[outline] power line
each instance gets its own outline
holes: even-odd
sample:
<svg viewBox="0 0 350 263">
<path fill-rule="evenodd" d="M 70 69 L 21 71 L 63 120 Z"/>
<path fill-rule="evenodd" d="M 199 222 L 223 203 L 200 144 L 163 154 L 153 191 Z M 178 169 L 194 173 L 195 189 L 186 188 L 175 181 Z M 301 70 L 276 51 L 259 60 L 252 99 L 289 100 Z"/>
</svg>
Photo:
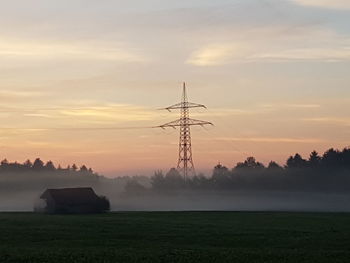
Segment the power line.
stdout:
<svg viewBox="0 0 350 263">
<path fill-rule="evenodd" d="M 151 129 L 156 127 L 148 126 L 137 127 L 129 126 L 131 127 L 124 126 L 126 127 L 49 127 L 51 128 L 37 127 L 33 128 L 27 127 L 0 127 L 0 130 L 53 130 L 58 131 L 62 130 L 63 131 L 67 130 L 72 131 L 91 130 L 122 130 L 141 129 Z"/>
</svg>

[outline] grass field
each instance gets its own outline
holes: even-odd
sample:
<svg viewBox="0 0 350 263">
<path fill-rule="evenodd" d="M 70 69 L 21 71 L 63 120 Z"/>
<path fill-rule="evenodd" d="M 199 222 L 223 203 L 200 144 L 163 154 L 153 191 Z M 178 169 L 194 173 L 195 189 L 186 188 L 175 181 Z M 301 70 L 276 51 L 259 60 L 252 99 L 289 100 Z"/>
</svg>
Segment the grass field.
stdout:
<svg viewBox="0 0 350 263">
<path fill-rule="evenodd" d="M 234 212 L 126 212 L 97 215 L 44 215 L 29 213 L 0 213 L 0 262 L 140 262 L 245 262 L 249 263 L 258 262 L 350 262 L 350 214 L 322 213 L 268 213 Z"/>
</svg>

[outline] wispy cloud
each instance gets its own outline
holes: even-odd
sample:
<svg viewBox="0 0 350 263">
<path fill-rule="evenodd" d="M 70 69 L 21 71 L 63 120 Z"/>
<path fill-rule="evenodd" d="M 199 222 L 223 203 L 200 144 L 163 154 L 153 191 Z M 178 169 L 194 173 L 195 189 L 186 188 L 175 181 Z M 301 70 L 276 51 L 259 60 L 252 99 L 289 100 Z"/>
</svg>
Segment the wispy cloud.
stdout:
<svg viewBox="0 0 350 263">
<path fill-rule="evenodd" d="M 7 139 L 12 138 L 13 140 L 13 136 L 23 135 L 27 135 L 42 134 L 42 133 L 47 131 L 47 129 L 31 128 L 26 128 L 20 127 L 22 128 L 9 127 L 11 128 L 4 127 L 0 127 L 0 129 L 2 136 L 8 136 Z"/>
<path fill-rule="evenodd" d="M 338 9 L 350 9 L 350 1 L 346 0 L 292 0 L 296 3 L 300 5 L 307 6 L 312 6 L 325 8 Z"/>
<path fill-rule="evenodd" d="M 141 107 L 134 106 L 130 105 L 118 104 L 108 104 L 103 106 L 88 107 L 74 108 L 69 108 L 58 111 L 58 113 L 65 116 L 78 117 L 81 119 L 95 119 L 100 120 L 123 121 L 146 121 L 151 120 L 155 117 L 155 113 L 148 109 Z"/>
<path fill-rule="evenodd" d="M 195 112 L 191 113 L 191 116 L 195 117 L 200 116 L 211 117 L 230 116 L 237 116 L 250 115 L 254 115 L 263 113 L 268 112 L 271 110 L 269 109 L 260 109 L 262 108 L 256 109 L 239 109 L 231 108 L 233 109 L 227 108 L 215 108 L 207 111 Z"/>
<path fill-rule="evenodd" d="M 322 106 L 318 104 L 288 104 L 286 105 L 287 107 L 298 108 L 308 109 L 312 108 L 310 109 L 315 108 L 319 108 Z"/>
<path fill-rule="evenodd" d="M 228 141 L 247 142 L 268 143 L 320 143 L 325 141 L 323 139 L 309 138 L 291 138 L 281 137 L 283 138 L 275 137 L 271 137 L 273 138 L 267 137 L 219 137 L 215 139 L 221 141 Z"/>
<path fill-rule="evenodd" d="M 298 109 L 317 109 L 321 108 L 321 105 L 319 104 L 300 104 L 294 103 L 290 104 L 286 103 L 288 104 L 266 104 L 260 105 L 264 108 L 272 110 L 280 109 L 284 108 Z"/>
<path fill-rule="evenodd" d="M 242 109 L 236 108 L 214 108 L 207 110 L 201 110 L 198 112 L 195 111 L 191 113 L 191 116 L 196 117 L 221 117 L 240 116 L 255 115 L 253 116 L 264 114 L 269 114 L 273 112 L 278 111 L 290 109 L 308 110 L 317 110 L 321 108 L 321 104 L 295 103 L 277 103 L 273 104 L 252 105 L 248 108 L 240 108 Z"/>
<path fill-rule="evenodd" d="M 233 59 L 240 59 L 244 58 L 244 55 L 248 50 L 242 46 L 237 45 L 233 44 L 224 44 L 222 45 L 210 45 L 206 47 L 201 48 L 193 52 L 187 61 L 187 63 L 199 66 L 212 66 L 225 64 L 229 63 Z"/>
<path fill-rule="evenodd" d="M 22 131 L 32 130 L 44 132 L 60 131 L 103 130 L 117 130 L 139 128 L 153 126 L 149 123 L 153 121 L 153 125 L 157 124 L 155 120 L 160 117 L 156 111 L 145 107 L 125 104 L 101 103 L 90 104 L 92 106 L 85 106 L 77 104 L 65 105 L 60 105 L 49 107 L 34 107 L 30 105 L 19 107 L 21 106 L 0 109 L 4 114 L 3 118 L 7 122 L 0 125 L 0 129 L 11 132 L 18 130 L 24 130 Z"/>
<path fill-rule="evenodd" d="M 279 61 L 316 60 L 320 61 L 333 62 L 345 60 L 350 60 L 350 45 L 349 47 L 333 48 L 308 48 L 290 49 L 274 52 L 264 53 L 251 55 L 249 59 L 256 60 Z"/>
<path fill-rule="evenodd" d="M 91 102 L 91 106 L 81 105 L 78 101 L 76 104 L 41 107 L 28 105 L 26 106 L 0 106 L 0 112 L 16 115 L 21 115 L 25 117 L 55 118 L 63 120 L 66 118 L 76 117 L 80 120 L 94 120 L 92 119 L 100 120 L 123 121 L 135 121 L 150 120 L 154 119 L 157 115 L 156 111 L 145 107 L 126 104 L 100 103 Z"/>
<path fill-rule="evenodd" d="M 53 118 L 53 116 L 48 114 L 38 113 L 27 113 L 23 114 L 23 116 L 28 117 L 32 117 L 47 118 Z"/>
<path fill-rule="evenodd" d="M 193 51 L 189 56 L 186 63 L 197 66 L 217 66 L 235 63 L 264 62 L 315 61 L 325 62 L 350 61 L 350 38 L 331 30 L 321 29 L 318 27 L 301 30 L 289 30 L 278 27 L 272 27 L 268 30 L 264 28 L 258 28 L 250 32 L 242 32 L 243 36 L 232 40 L 224 40 L 215 44 L 208 44 Z"/>
<path fill-rule="evenodd" d="M 45 93 L 37 91 L 21 90 L 16 90 L 18 91 L 12 90 L 1 90 L 0 93 L 0 98 L 22 98 L 39 97 L 45 95 L 43 94 Z"/>
<path fill-rule="evenodd" d="M 350 126 L 350 118 L 331 117 L 319 117 L 317 118 L 306 118 L 302 119 L 303 121 L 319 123 L 329 124 L 333 124 L 345 126 Z"/>
<path fill-rule="evenodd" d="M 144 62 L 146 59 L 144 55 L 132 48 L 128 47 L 124 44 L 91 42 L 92 41 L 80 42 L 71 42 L 67 41 L 63 42 L 59 42 L 39 40 L 35 41 L 31 40 L 13 39 L 2 38 L 0 41 L 0 57 L 6 58 L 17 59 L 64 59 L 73 60 L 77 59 L 82 60 L 104 60 L 128 62 Z"/>
<path fill-rule="evenodd" d="M 288 49 L 290 48 L 283 49 L 280 47 L 276 47 L 276 50 L 266 52 L 262 47 L 249 49 L 245 48 L 240 51 L 234 47 L 223 46 L 211 46 L 200 49 L 192 53 L 186 63 L 198 66 L 216 66 L 240 62 L 279 62 L 302 61 L 315 61 L 334 62 L 350 60 L 350 46 L 337 47 L 337 46 L 325 48 L 311 47 Z"/>
</svg>

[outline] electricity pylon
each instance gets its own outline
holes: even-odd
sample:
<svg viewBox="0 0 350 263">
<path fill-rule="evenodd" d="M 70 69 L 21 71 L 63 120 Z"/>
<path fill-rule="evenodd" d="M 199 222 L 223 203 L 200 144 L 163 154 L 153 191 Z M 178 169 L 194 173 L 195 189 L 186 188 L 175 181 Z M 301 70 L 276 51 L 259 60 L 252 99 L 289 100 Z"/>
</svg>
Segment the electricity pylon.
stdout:
<svg viewBox="0 0 350 263">
<path fill-rule="evenodd" d="M 182 101 L 166 108 L 165 109 L 169 111 L 179 109 L 181 113 L 180 119 L 158 126 L 159 127 L 164 129 L 168 127 L 174 128 L 180 127 L 179 153 L 177 168 L 180 173 L 184 178 L 184 180 L 187 180 L 188 176 L 195 176 L 195 169 L 192 156 L 192 151 L 191 136 L 190 127 L 195 125 L 200 126 L 209 125 L 213 125 L 211 122 L 199 120 L 191 119 L 189 116 L 189 108 L 207 108 L 204 105 L 195 103 L 189 102 L 188 101 L 185 82 L 184 81 L 183 86 Z"/>
</svg>

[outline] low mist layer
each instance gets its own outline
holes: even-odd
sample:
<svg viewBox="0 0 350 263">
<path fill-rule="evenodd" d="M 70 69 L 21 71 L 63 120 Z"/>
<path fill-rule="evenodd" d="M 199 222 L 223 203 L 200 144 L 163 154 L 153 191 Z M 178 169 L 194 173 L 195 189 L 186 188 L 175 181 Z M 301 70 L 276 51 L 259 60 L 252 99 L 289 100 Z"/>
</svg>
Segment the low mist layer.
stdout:
<svg viewBox="0 0 350 263">
<path fill-rule="evenodd" d="M 216 166 L 211 176 L 199 175 L 184 179 L 174 167 L 165 174 L 161 171 L 157 171 L 152 177 L 137 176 L 131 177 L 106 178 L 83 166 L 79 168 L 74 165 L 65 168 L 57 167 L 51 162 L 43 163 L 39 158 L 32 163 L 28 160 L 23 164 L 2 161 L 0 165 L 0 211 L 32 211 L 34 205 L 42 192 L 49 188 L 82 187 L 93 187 L 97 194 L 107 196 L 111 203 L 111 208 L 115 211 L 138 210 L 150 211 L 199 210 L 241 210 L 248 211 L 259 210 L 282 211 L 350 211 L 350 149 L 346 148 L 342 151 L 330 149 L 321 156 L 313 151 L 308 159 L 303 159 L 298 153 L 287 160 L 285 167 L 273 162 L 266 167 L 251 156 L 231 169 L 220 164 Z"/>
</svg>

